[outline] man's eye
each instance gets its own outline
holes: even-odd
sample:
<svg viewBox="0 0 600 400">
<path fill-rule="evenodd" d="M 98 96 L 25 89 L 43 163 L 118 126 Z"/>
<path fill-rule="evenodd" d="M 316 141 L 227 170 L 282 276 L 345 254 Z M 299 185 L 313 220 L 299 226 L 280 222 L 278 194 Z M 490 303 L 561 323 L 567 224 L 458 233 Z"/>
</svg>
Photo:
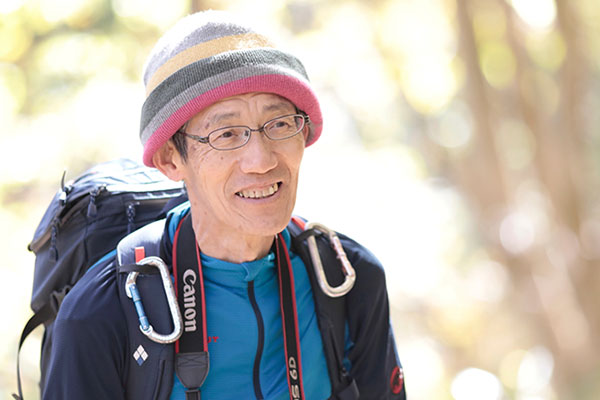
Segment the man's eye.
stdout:
<svg viewBox="0 0 600 400">
<path fill-rule="evenodd" d="M 213 136 L 213 140 L 219 140 L 230 139 L 235 137 L 239 135 L 238 134 L 235 130 L 222 130 L 224 131 L 219 131 L 214 133 L 212 136 Z"/>
<path fill-rule="evenodd" d="M 275 125 L 274 123 L 274 128 L 280 129 L 284 129 L 290 127 L 290 125 L 287 121 L 279 120 L 280 121 L 276 121 Z"/>
</svg>

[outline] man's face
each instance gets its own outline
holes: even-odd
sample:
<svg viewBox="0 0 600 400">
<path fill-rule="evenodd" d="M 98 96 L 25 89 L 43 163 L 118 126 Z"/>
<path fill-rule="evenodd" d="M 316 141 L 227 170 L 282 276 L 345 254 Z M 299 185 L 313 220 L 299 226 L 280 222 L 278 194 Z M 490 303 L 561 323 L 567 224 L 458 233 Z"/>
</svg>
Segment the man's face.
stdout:
<svg viewBox="0 0 600 400">
<path fill-rule="evenodd" d="M 186 184 L 194 217 L 206 232 L 217 237 L 236 235 L 271 236 L 283 230 L 289 221 L 295 203 L 299 169 L 305 145 L 305 137 L 309 127 L 305 127 L 304 131 L 289 139 L 274 141 L 266 137 L 263 132 L 253 132 L 249 141 L 245 146 L 234 150 L 221 151 L 188 138 L 188 159 L 183 165 L 183 178 Z M 266 122 L 276 117 L 297 113 L 292 103 L 276 95 L 264 93 L 250 93 L 227 98 L 203 110 L 190 120 L 186 128 L 186 133 L 205 137 L 215 129 L 237 125 L 245 125 L 256 130 Z"/>
</svg>

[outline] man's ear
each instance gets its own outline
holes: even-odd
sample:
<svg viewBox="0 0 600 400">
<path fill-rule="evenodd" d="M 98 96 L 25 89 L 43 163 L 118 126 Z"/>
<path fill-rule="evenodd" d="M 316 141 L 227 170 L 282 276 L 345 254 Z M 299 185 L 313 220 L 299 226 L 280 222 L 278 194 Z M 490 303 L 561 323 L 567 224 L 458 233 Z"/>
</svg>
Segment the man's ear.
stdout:
<svg viewBox="0 0 600 400">
<path fill-rule="evenodd" d="M 310 128 L 309 124 L 305 124 L 305 125 L 303 128 L 302 134 L 304 138 L 305 143 L 305 145 L 307 141 L 308 143 L 308 139 L 310 135 Z"/>
<path fill-rule="evenodd" d="M 180 181 L 184 179 L 183 166 L 184 164 L 181 156 L 170 139 L 159 148 L 152 157 L 153 165 L 166 176 L 173 181 Z"/>
</svg>

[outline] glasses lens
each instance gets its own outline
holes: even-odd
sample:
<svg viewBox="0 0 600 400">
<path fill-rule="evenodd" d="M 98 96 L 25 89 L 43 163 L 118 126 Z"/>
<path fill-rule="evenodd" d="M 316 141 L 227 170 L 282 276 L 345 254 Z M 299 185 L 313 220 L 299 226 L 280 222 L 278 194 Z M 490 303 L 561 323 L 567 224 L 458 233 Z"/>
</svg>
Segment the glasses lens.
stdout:
<svg viewBox="0 0 600 400">
<path fill-rule="evenodd" d="M 244 127 L 228 127 L 216 130 L 210 133 L 209 137 L 209 144 L 216 149 L 224 150 L 237 148 L 243 146 L 248 141 L 250 134 L 249 128 Z"/>
<path fill-rule="evenodd" d="M 274 140 L 279 140 L 288 138 L 295 135 L 303 129 L 304 125 L 304 118 L 300 115 L 288 115 L 290 116 L 285 116 L 274 119 L 268 122 L 264 127 L 265 132 L 268 137 Z"/>
</svg>

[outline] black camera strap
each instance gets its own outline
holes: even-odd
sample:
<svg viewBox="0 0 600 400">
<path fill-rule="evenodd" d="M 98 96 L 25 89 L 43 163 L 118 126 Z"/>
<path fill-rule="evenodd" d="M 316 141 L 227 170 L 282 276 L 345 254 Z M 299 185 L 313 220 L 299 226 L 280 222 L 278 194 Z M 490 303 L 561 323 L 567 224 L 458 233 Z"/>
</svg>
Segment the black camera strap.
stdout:
<svg viewBox="0 0 600 400">
<path fill-rule="evenodd" d="M 208 338 L 206 324 L 206 306 L 200 250 L 194 235 L 191 216 L 189 215 L 180 222 L 174 237 L 173 250 L 173 272 L 177 297 L 183 319 L 184 331 L 175 345 L 175 367 L 178 378 L 186 388 L 186 400 L 200 400 L 200 389 L 209 371 Z M 272 251 L 275 251 L 279 285 L 279 289 L 288 385 L 291 400 L 304 399 L 302 380 L 299 333 L 293 274 L 288 249 L 280 232 L 275 238 Z"/>
</svg>

